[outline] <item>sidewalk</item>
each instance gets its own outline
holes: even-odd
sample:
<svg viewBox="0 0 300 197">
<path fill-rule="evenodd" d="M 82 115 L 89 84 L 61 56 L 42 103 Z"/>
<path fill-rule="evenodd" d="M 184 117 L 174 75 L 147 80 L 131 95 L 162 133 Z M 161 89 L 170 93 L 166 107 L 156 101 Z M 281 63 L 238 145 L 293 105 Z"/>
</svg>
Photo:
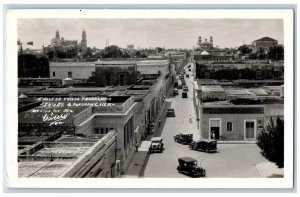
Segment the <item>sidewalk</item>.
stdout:
<svg viewBox="0 0 300 197">
<path fill-rule="evenodd" d="M 171 103 L 167 101 L 166 100 L 163 104 L 161 109 L 159 113 L 153 128 L 152 131 L 153 134 L 147 136 L 145 140 L 143 140 L 138 148 L 138 150 L 134 155 L 124 175 L 122 175 L 122 178 L 139 178 L 144 167 L 145 161 L 149 158 L 148 151 L 151 142 L 150 141 L 151 137 L 158 136 L 160 136 L 162 131 L 163 126 L 165 122 L 165 115 L 167 107 L 170 106 Z M 159 119 L 161 119 L 161 123 L 160 128 L 158 125 Z"/>
<path fill-rule="evenodd" d="M 142 141 L 141 145 L 139 146 L 138 150 L 135 154 L 129 166 L 124 175 L 122 175 L 122 178 L 139 178 L 140 175 L 144 166 L 144 163 L 148 156 L 148 149 L 150 145 L 150 141 Z"/>
<path fill-rule="evenodd" d="M 278 168 L 274 163 L 266 161 L 267 162 L 263 162 L 256 165 L 256 168 L 261 177 L 268 178 L 280 178 L 284 177 L 284 168 Z"/>
</svg>

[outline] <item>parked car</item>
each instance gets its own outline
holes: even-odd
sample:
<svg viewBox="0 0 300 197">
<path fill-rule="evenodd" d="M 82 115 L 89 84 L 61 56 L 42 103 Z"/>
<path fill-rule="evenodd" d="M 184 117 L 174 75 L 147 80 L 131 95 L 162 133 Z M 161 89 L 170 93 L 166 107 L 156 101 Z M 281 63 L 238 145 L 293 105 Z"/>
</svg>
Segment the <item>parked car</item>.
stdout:
<svg viewBox="0 0 300 197">
<path fill-rule="evenodd" d="M 189 74 L 186 74 L 186 77 L 189 78 Z"/>
<path fill-rule="evenodd" d="M 162 141 L 163 140 L 162 137 L 152 137 L 151 139 L 151 143 L 149 149 L 149 153 L 158 152 L 162 152 L 164 147 L 164 145 Z"/>
<path fill-rule="evenodd" d="M 193 134 L 184 134 L 180 133 L 175 136 L 174 137 L 175 142 L 176 142 L 183 144 L 191 144 L 189 143 L 193 142 Z"/>
<path fill-rule="evenodd" d="M 171 108 L 167 109 L 167 115 L 165 116 L 170 117 L 175 117 L 175 112 L 174 108 Z"/>
<path fill-rule="evenodd" d="M 179 94 L 178 90 L 179 89 L 175 88 L 173 90 L 173 96 L 175 96 Z"/>
<path fill-rule="evenodd" d="M 189 92 L 188 91 L 188 86 L 183 86 L 183 91 Z"/>
<path fill-rule="evenodd" d="M 206 176 L 206 170 L 198 165 L 198 164 L 197 160 L 191 157 L 180 157 L 182 158 L 178 158 L 179 165 L 178 165 L 177 169 L 179 173 L 182 173 L 192 177 L 195 177 Z"/>
<path fill-rule="evenodd" d="M 182 73 L 179 77 L 180 79 L 184 79 L 184 75 Z"/>
<path fill-rule="evenodd" d="M 186 91 L 183 91 L 182 94 L 182 98 L 188 98 L 188 95 Z"/>
<path fill-rule="evenodd" d="M 189 67 L 189 72 L 191 72 L 191 69 Z"/>
<path fill-rule="evenodd" d="M 195 141 L 190 144 L 189 147 L 192 150 L 199 150 L 207 152 L 212 152 L 217 151 L 217 141 L 215 140 L 201 140 L 199 141 Z"/>
</svg>

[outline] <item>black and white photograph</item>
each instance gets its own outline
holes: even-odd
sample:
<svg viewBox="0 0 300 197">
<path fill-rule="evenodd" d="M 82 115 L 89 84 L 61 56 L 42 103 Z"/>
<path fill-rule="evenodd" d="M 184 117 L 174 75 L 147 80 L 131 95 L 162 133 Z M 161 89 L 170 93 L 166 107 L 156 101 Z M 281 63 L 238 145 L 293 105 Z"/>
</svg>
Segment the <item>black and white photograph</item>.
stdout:
<svg viewBox="0 0 300 197">
<path fill-rule="evenodd" d="M 8 56 L 6 66 L 7 106 L 7 164 L 8 184 L 12 187 L 81 188 L 98 187 L 195 188 L 291 188 L 293 183 L 293 11 L 288 9 L 274 10 L 270 9 L 248 10 L 76 10 L 11 10 L 6 20 L 11 20 L 7 29 Z"/>
</svg>

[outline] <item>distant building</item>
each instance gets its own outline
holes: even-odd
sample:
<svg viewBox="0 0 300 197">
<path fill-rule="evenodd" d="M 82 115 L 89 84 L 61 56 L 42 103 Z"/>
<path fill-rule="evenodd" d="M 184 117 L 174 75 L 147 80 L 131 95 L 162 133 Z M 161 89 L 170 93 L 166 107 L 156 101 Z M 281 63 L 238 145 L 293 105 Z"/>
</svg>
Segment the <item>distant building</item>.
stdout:
<svg viewBox="0 0 300 197">
<path fill-rule="evenodd" d="M 86 33 L 84 29 L 82 32 L 82 38 L 80 44 L 78 44 L 78 40 L 65 40 L 65 38 L 60 36 L 60 34 L 58 30 L 57 30 L 55 34 L 55 37 L 51 39 L 51 44 L 46 47 L 43 47 L 44 53 L 45 54 L 49 53 L 47 52 L 58 50 L 65 51 L 69 50 L 71 48 L 78 50 L 79 48 L 82 52 L 86 51 L 87 46 L 87 42 Z M 55 47 L 55 50 L 54 49 Z"/>
<path fill-rule="evenodd" d="M 84 29 L 82 32 L 82 38 L 80 46 L 82 51 L 85 52 L 87 48 L 87 42 L 86 33 Z"/>
<path fill-rule="evenodd" d="M 205 37 L 205 39 L 203 42 L 201 36 L 199 36 L 198 39 L 198 43 L 197 43 L 199 47 L 200 50 L 212 50 L 213 48 L 213 38 L 214 37 L 210 36 L 210 40 L 208 41 Z"/>
<path fill-rule="evenodd" d="M 66 78 L 81 79 L 87 79 L 90 77 L 95 76 L 95 63 L 93 62 L 51 62 L 49 63 L 50 71 L 50 78 L 53 79 L 62 79 Z"/>
<path fill-rule="evenodd" d="M 101 87 L 113 85 L 121 85 L 121 86 L 134 84 L 137 80 L 137 66 L 136 61 L 128 60 L 103 60 L 95 62 L 96 70 L 96 85 Z"/>
<path fill-rule="evenodd" d="M 278 45 L 278 41 L 272 38 L 268 37 L 264 37 L 262 38 L 261 38 L 252 42 L 252 45 L 257 48 L 261 48 L 268 49 L 271 47 L 277 46 Z"/>
</svg>

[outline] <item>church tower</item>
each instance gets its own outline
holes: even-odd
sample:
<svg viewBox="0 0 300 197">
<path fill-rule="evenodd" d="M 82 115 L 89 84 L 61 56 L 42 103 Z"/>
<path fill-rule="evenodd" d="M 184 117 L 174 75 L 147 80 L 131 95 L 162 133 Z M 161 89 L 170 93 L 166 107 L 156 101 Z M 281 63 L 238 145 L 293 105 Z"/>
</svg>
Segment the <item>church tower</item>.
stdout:
<svg viewBox="0 0 300 197">
<path fill-rule="evenodd" d="M 210 36 L 210 43 L 213 44 L 213 38 L 214 37 Z"/>
<path fill-rule="evenodd" d="M 55 38 L 59 40 L 60 40 L 60 35 L 58 29 L 56 32 Z"/>
<path fill-rule="evenodd" d="M 81 44 L 82 51 L 86 51 L 87 47 L 87 43 L 86 34 L 85 30 L 83 29 L 82 33 L 82 37 Z"/>
</svg>

